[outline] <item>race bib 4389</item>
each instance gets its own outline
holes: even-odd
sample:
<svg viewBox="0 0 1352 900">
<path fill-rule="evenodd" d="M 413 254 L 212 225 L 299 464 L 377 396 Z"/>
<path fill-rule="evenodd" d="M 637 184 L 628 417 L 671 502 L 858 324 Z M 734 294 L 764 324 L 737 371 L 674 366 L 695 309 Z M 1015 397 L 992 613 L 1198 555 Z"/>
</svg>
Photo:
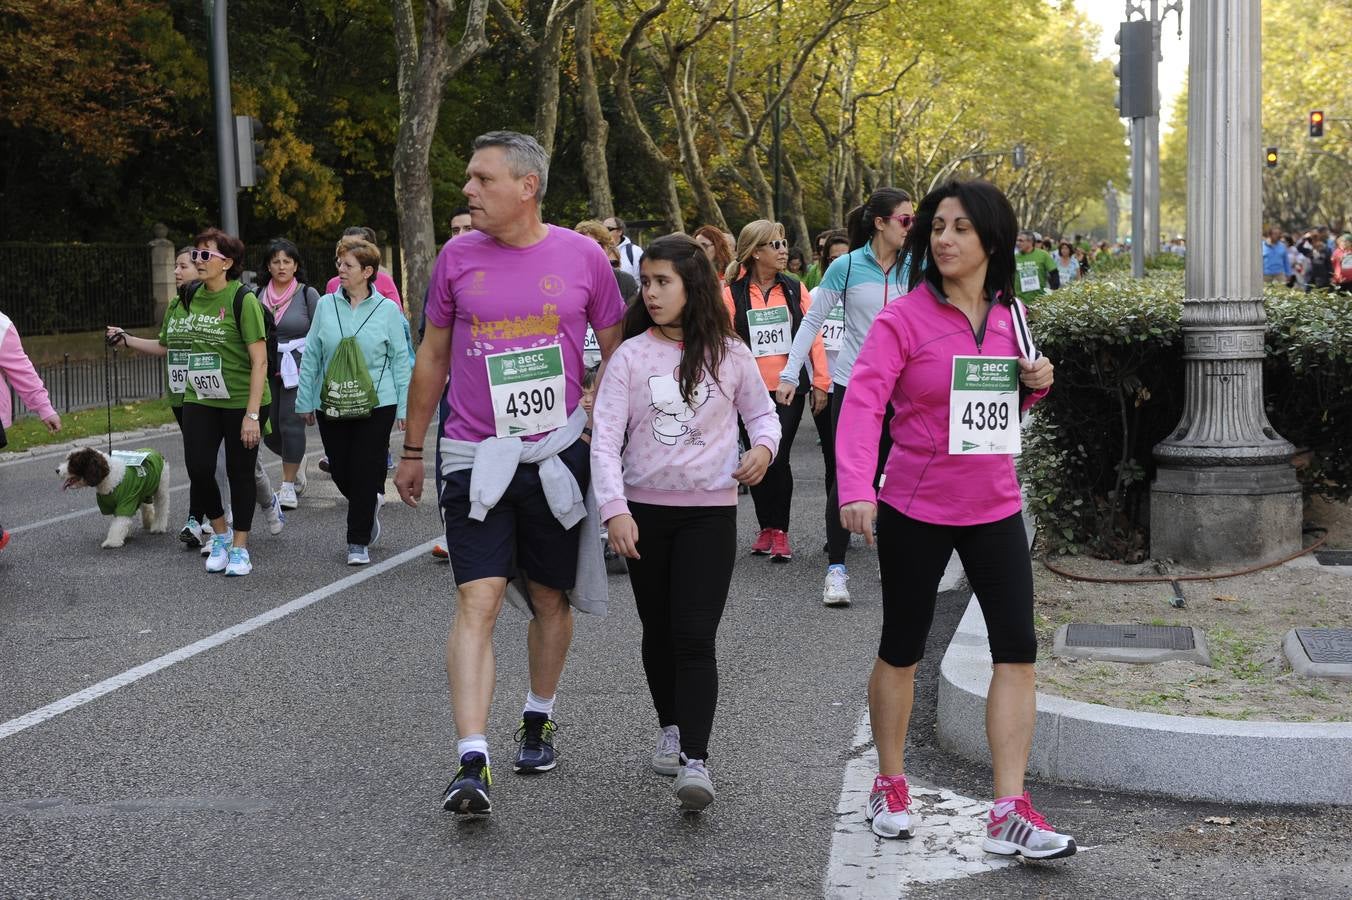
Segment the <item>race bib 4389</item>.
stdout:
<svg viewBox="0 0 1352 900">
<path fill-rule="evenodd" d="M 956 356 L 953 360 L 953 378 L 950 396 L 949 453 L 953 455 L 1018 454 L 1021 450 L 1019 419 L 1019 374 L 1018 357 Z"/>
</svg>

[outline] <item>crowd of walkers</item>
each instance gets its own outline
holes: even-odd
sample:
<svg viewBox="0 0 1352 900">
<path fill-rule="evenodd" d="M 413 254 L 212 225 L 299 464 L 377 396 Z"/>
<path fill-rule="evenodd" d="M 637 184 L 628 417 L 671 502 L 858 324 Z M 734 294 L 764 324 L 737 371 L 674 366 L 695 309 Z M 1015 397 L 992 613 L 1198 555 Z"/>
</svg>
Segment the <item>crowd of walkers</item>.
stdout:
<svg viewBox="0 0 1352 900">
<path fill-rule="evenodd" d="M 1292 234 L 1274 226 L 1270 228 L 1261 243 L 1262 273 L 1265 282 L 1282 284 L 1301 291 L 1330 290 L 1352 293 L 1352 233 L 1344 233 L 1334 237 L 1327 225 Z"/>
<path fill-rule="evenodd" d="M 792 560 L 793 445 L 802 418 L 811 411 L 826 466 L 824 605 L 849 606 L 846 561 L 852 533 L 877 546 L 883 618 L 867 696 L 880 765 L 864 815 L 880 837 L 905 838 L 916 833 L 903 754 L 915 680 L 946 561 L 957 551 L 987 620 L 994 668 L 987 718 L 996 789 L 983 846 L 992 853 L 1049 859 L 1075 853 L 1075 841 L 1043 820 L 1023 786 L 1035 719 L 1032 575 L 1014 467 L 1021 415 L 1051 389 L 1054 366 L 1034 348 L 1024 303 L 1084 273 L 1083 248 L 1061 241 L 1053 255 L 1018 225 L 1007 198 L 987 182 L 946 183 L 921 199 L 884 186 L 848 215 L 847 228 L 822 233 L 812 261 L 792 251 L 781 224 L 757 219 L 732 236 L 711 225 L 637 246 L 617 216 L 563 228 L 542 220 L 549 156 L 531 136 L 495 131 L 474 140 L 464 197 L 431 274 L 416 353 L 399 296 L 369 229 L 348 229 L 334 248 L 335 279 L 313 288 L 294 242 L 272 241 L 259 285 L 243 279 L 244 245 L 216 228 L 207 229 L 179 253 L 177 293 L 156 339 L 142 339 L 110 324 L 107 339 L 164 359 L 191 488 L 182 541 L 205 549 L 207 571 L 242 577 L 253 570 L 248 541 L 257 509 L 275 535 L 306 492 L 307 427 L 317 425 L 327 471 L 348 505 L 342 546 L 347 565 L 366 565 L 380 536 L 388 468 L 400 501 L 418 506 L 432 461 L 445 542 L 437 544 L 458 589 L 445 655 L 458 746 L 442 807 L 465 815 L 491 812 L 492 744 L 487 728 L 496 679 L 493 631 L 505 599 L 526 611 L 529 677 L 511 766 L 519 774 L 554 770 L 557 697 L 573 632 L 573 611 L 605 613 L 608 552 L 627 572 L 642 628 L 640 653 L 656 721 L 650 767 L 670 777 L 681 808 L 698 812 L 713 803 L 718 689 L 717 634 L 738 560 L 748 553 L 784 565 Z M 749 488 L 757 526 L 750 546 L 738 547 L 737 495 Z M 258 460 L 261 445 L 282 459 L 276 491 Z"/>
</svg>

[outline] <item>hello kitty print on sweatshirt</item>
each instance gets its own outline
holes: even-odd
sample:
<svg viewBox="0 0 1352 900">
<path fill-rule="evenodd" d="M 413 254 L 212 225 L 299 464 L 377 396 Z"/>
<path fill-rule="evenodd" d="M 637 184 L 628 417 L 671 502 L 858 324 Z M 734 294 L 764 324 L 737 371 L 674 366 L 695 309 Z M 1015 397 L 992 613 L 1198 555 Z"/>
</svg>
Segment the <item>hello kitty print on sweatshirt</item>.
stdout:
<svg viewBox="0 0 1352 900">
<path fill-rule="evenodd" d="M 781 437 L 778 417 L 750 350 L 740 341 L 728 339 L 728 351 L 716 378 L 706 372 L 688 400 L 681 395 L 679 380 L 681 346 L 647 332 L 625 341 L 610 358 L 597 393 L 593 415 L 592 480 L 602 522 L 628 511 L 627 501 L 672 506 L 736 506 L 738 485 L 731 475 L 738 465 L 738 415 L 744 420 L 751 446 L 765 446 L 774 458 Z"/>
</svg>

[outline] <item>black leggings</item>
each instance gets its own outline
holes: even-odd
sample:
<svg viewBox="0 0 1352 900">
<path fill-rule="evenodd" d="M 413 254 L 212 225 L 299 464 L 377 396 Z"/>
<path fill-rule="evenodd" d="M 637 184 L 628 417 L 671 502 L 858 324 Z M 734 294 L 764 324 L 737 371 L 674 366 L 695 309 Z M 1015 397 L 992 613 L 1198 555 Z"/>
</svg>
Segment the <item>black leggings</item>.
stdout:
<svg viewBox="0 0 1352 900">
<path fill-rule="evenodd" d="M 850 534 L 840 522 L 838 491 L 834 471 L 829 481 L 825 518 L 827 541 L 828 564 L 844 564 L 850 541 Z M 890 433 L 890 427 L 893 411 L 889 403 L 883 418 L 874 483 L 875 488 L 879 485 L 893 443 Z M 830 404 L 833 441 L 839 436 L 838 424 L 847 388 L 836 382 L 832 391 Z"/>
<path fill-rule="evenodd" d="M 781 436 L 776 456 L 760 483 L 750 488 L 758 522 L 760 529 L 771 528 L 788 532 L 793 491 L 793 477 L 790 461 L 793 442 L 803 415 L 806 393 L 797 393 L 791 403 L 787 406 L 779 404 L 771 393 L 771 400 L 777 412 L 781 427 Z M 743 439 L 746 446 L 750 445 L 743 428 Z"/>
<path fill-rule="evenodd" d="M 832 402 L 829 397 L 827 402 L 820 413 L 813 413 L 813 421 L 820 441 L 823 460 L 825 469 L 824 474 L 824 486 L 829 496 L 835 482 L 835 452 L 833 410 Z"/>
<path fill-rule="evenodd" d="M 909 518 L 884 502 L 878 504 L 878 555 L 883 597 L 883 625 L 878 657 L 887 664 L 898 667 L 910 666 L 922 659 L 936 604 L 937 588 L 951 554 L 956 549 L 982 611 L 988 631 L 991 654 L 994 663 L 1034 663 L 1038 649 L 1033 621 L 1033 582 L 1027 537 L 1021 513 L 994 522 L 967 526 L 953 526 L 925 523 Z"/>
<path fill-rule="evenodd" d="M 254 514 L 256 494 L 254 473 L 259 447 L 247 448 L 242 444 L 240 433 L 245 412 L 243 408 L 226 409 L 194 403 L 185 403 L 182 408 L 182 427 L 185 455 L 185 464 L 190 480 L 190 509 L 201 511 L 207 521 L 224 516 L 223 500 L 215 479 L 218 449 L 224 441 L 234 529 L 246 533 L 250 531 Z M 260 423 L 267 421 L 270 404 L 263 404 L 259 409 Z"/>
<path fill-rule="evenodd" d="M 736 556 L 736 507 L 672 507 L 629 503 L 639 534 L 637 548 L 641 558 L 627 560 L 629 575 L 643 629 L 642 660 L 660 726 L 679 726 L 682 752 L 690 759 L 705 759 L 719 691 L 715 649 L 716 635 L 726 601 Z"/>
<path fill-rule="evenodd" d="M 371 539 L 378 494 L 383 494 L 387 472 L 386 465 L 390 433 L 395 419 L 396 405 L 376 407 L 366 419 L 329 419 L 321 412 L 317 414 L 320 436 L 329 461 L 329 470 L 335 484 L 348 502 L 346 540 L 348 544 L 368 545 Z"/>
</svg>

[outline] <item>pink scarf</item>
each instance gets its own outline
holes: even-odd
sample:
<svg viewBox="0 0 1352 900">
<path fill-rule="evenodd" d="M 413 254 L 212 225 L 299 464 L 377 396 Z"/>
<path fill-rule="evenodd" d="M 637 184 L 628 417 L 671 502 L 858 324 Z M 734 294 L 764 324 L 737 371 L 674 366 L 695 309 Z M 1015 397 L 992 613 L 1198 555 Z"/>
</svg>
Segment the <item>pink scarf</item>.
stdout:
<svg viewBox="0 0 1352 900">
<path fill-rule="evenodd" d="M 279 296 L 274 290 L 273 282 L 269 281 L 264 290 L 264 301 L 271 310 L 276 321 L 280 321 L 283 317 L 293 298 L 299 284 L 298 279 L 292 278 L 287 287 Z"/>
</svg>

